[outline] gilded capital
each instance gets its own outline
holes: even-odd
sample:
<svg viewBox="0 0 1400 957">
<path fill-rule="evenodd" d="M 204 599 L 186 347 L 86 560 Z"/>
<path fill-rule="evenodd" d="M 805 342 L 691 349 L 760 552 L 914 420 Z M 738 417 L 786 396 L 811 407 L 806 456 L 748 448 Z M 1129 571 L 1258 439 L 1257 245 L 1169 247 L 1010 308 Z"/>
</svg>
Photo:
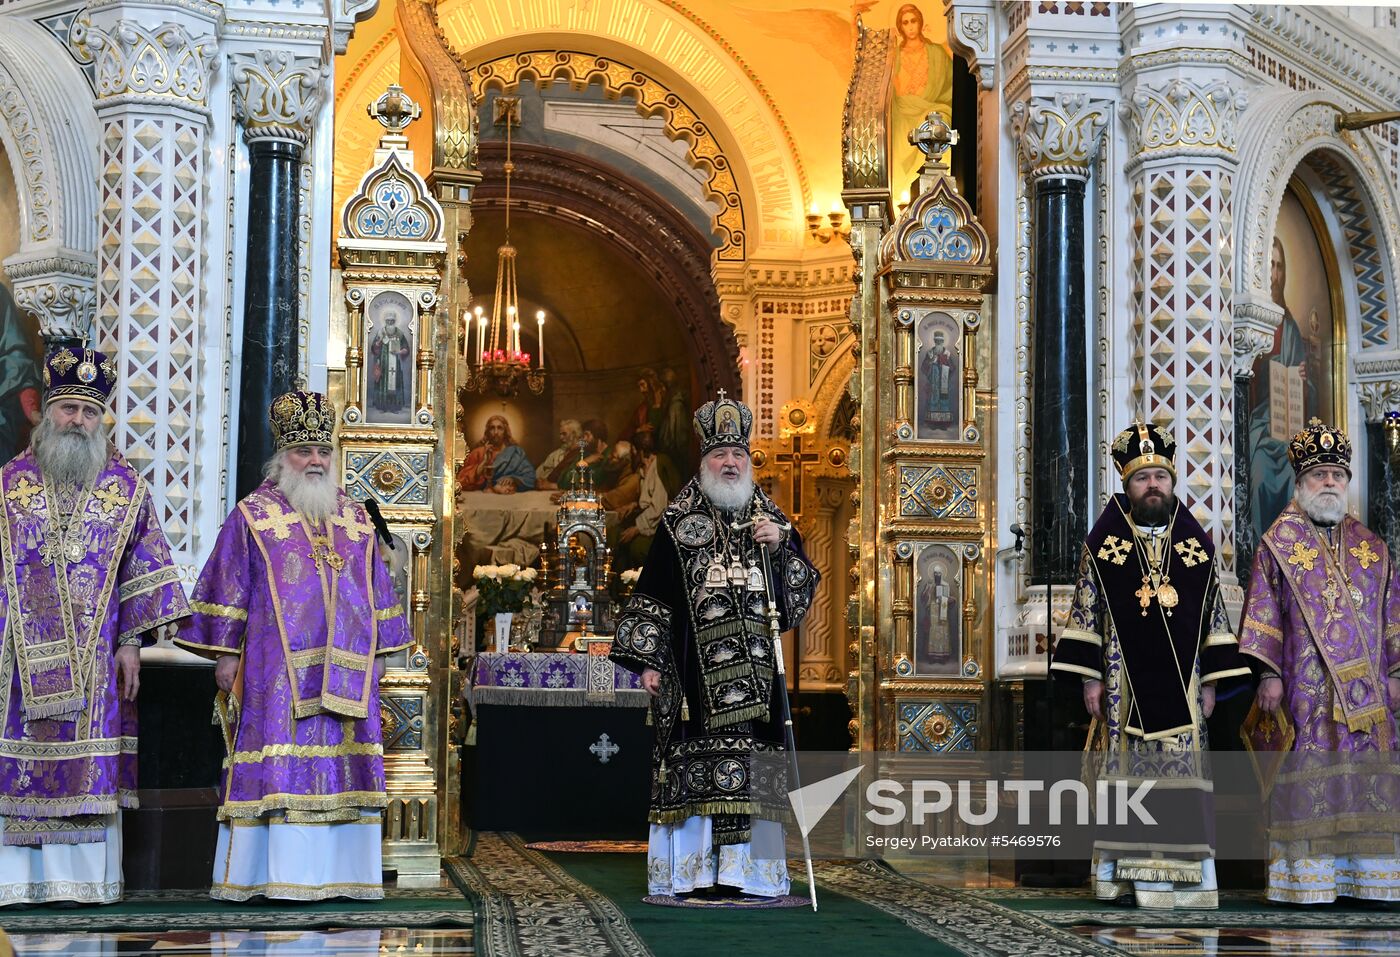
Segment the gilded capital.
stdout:
<svg viewBox="0 0 1400 957">
<path fill-rule="evenodd" d="M 1121 111 L 1127 123 L 1129 141 L 1132 152 L 1139 156 L 1166 151 L 1210 152 L 1232 154 L 1236 151 L 1238 120 L 1247 103 L 1246 95 L 1222 80 L 1200 85 L 1179 78 L 1154 87 L 1140 83 Z"/>
<path fill-rule="evenodd" d="M 230 59 L 235 114 L 243 125 L 245 139 L 250 142 L 262 139 L 290 140 L 303 145 L 307 142 L 318 111 L 325 95 L 330 73 L 329 66 L 314 56 L 297 56 L 289 50 L 264 50 L 234 54 Z"/>
<path fill-rule="evenodd" d="M 151 26 L 127 18 L 97 24 L 85 10 L 74 19 L 69 34 L 69 42 L 80 60 L 93 63 L 99 109 L 105 101 L 120 99 L 124 102 L 174 103 L 202 111 L 207 108 L 209 85 L 215 65 L 218 41 L 212 33 L 192 34 L 182 23 L 166 22 Z"/>
<path fill-rule="evenodd" d="M 1067 176 L 1087 177 L 1089 167 L 1110 117 L 1111 101 L 1089 97 L 1085 94 L 1062 93 L 1055 96 L 1037 96 L 1014 104 L 1011 111 L 1012 128 L 1021 154 L 1030 170 L 1032 177 Z"/>
</svg>

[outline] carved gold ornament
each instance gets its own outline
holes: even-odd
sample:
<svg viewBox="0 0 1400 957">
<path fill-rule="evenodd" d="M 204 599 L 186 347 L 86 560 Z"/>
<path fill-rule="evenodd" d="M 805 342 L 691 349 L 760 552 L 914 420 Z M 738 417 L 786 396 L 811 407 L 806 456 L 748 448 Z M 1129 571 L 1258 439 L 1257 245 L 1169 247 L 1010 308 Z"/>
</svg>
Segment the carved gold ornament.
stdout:
<svg viewBox="0 0 1400 957">
<path fill-rule="evenodd" d="M 375 469 L 372 476 L 372 482 L 379 491 L 387 495 L 398 491 L 403 485 L 406 479 L 406 475 L 402 468 L 393 462 L 385 462 Z"/>
</svg>

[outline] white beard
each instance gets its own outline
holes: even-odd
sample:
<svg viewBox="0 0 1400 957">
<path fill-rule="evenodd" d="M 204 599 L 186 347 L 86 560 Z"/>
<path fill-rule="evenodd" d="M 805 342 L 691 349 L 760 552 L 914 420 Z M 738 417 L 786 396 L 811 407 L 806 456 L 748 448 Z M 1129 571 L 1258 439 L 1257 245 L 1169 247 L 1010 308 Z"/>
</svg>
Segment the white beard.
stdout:
<svg viewBox="0 0 1400 957">
<path fill-rule="evenodd" d="M 266 473 L 277 485 L 297 512 L 313 524 L 321 523 L 337 512 L 339 493 L 338 485 L 328 474 L 310 475 L 296 471 L 288 465 L 280 453 L 269 464 Z"/>
<path fill-rule="evenodd" d="M 78 424 L 61 431 L 46 414 L 42 421 L 34 430 L 31 437 L 31 446 L 40 469 L 46 480 L 60 486 L 68 486 L 80 489 L 85 488 L 94 481 L 108 458 L 109 452 L 106 437 L 101 431 L 89 432 Z"/>
<path fill-rule="evenodd" d="M 1346 514 L 1346 501 L 1344 495 L 1325 490 L 1310 493 L 1299 483 L 1295 489 L 1295 497 L 1300 507 L 1315 524 L 1326 526 L 1333 526 L 1339 523 Z"/>
<path fill-rule="evenodd" d="M 735 513 L 747 505 L 753 497 L 754 485 L 751 465 L 745 469 L 745 473 L 733 480 L 727 480 L 710 472 L 707 468 L 703 467 L 699 474 L 699 482 L 702 491 L 710 502 L 722 510 Z"/>
</svg>

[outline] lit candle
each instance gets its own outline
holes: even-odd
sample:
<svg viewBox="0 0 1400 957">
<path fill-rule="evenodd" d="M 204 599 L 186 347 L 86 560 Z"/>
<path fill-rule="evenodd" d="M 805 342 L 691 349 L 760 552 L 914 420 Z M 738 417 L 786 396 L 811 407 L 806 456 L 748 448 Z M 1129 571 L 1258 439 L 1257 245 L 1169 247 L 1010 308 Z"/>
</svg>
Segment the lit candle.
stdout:
<svg viewBox="0 0 1400 957">
<path fill-rule="evenodd" d="M 512 305 L 507 307 L 507 315 L 506 317 L 507 327 L 504 331 L 506 336 L 505 350 L 507 357 L 517 349 L 514 343 L 515 329 L 519 328 L 516 319 L 516 307 Z"/>
<path fill-rule="evenodd" d="M 543 331 L 545 320 L 545 314 L 543 310 L 539 310 L 536 314 L 538 334 L 537 335 L 537 342 L 539 362 L 538 367 L 540 370 L 544 370 L 544 354 Z"/>
<path fill-rule="evenodd" d="M 479 364 L 481 360 L 481 354 L 483 350 L 484 332 L 486 321 L 483 314 L 483 309 L 479 304 L 474 310 L 477 325 L 476 336 L 475 362 Z"/>
<path fill-rule="evenodd" d="M 520 355 L 520 325 L 518 319 L 512 323 L 513 353 L 513 358 L 518 360 Z"/>
</svg>

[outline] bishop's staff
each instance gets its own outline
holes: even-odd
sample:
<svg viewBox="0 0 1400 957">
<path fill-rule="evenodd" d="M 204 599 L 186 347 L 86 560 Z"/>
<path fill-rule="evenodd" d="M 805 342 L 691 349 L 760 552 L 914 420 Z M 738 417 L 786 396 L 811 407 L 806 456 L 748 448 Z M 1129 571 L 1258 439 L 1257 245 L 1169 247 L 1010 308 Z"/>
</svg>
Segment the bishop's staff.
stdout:
<svg viewBox="0 0 1400 957">
<path fill-rule="evenodd" d="M 766 545 L 759 545 L 763 558 L 763 569 L 768 623 L 781 695 L 783 723 L 792 779 L 789 794 L 799 792 L 801 787 L 790 701 L 787 688 L 785 664 L 781 641 L 781 632 L 769 551 Z M 803 820 L 799 820 L 799 831 L 801 835 L 812 910 L 817 911 L 816 887 L 808 831 L 803 825 Z M 731 523 L 731 530 L 737 532 L 761 523 L 771 523 L 785 533 L 792 531 L 791 524 L 774 521 L 760 512 L 748 521 Z"/>
</svg>

